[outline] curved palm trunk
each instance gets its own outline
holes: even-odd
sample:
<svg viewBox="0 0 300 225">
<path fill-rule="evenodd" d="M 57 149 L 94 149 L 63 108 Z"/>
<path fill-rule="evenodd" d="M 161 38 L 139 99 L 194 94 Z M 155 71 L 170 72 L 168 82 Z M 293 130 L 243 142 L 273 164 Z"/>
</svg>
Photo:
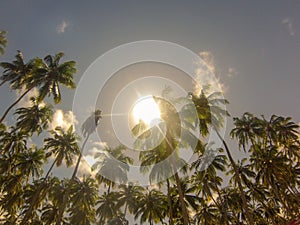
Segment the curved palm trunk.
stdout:
<svg viewBox="0 0 300 225">
<path fill-rule="evenodd" d="M 67 203 L 70 192 L 70 188 L 68 189 L 67 189 L 65 194 L 64 195 L 61 206 L 59 210 L 57 219 L 56 224 L 57 225 L 61 225 L 62 223 L 63 216 Z M 89 137 L 89 134 L 88 134 L 81 148 L 80 154 L 77 161 L 76 165 L 71 178 L 70 181 L 70 185 L 73 182 L 76 176 L 79 166 L 82 156 L 82 154 L 86 144 Z"/>
<path fill-rule="evenodd" d="M 170 192 L 170 184 L 169 179 L 166 179 L 167 183 L 167 193 L 169 208 L 169 225 L 174 225 L 173 218 L 173 206 L 171 197 Z"/>
<path fill-rule="evenodd" d="M 232 157 L 232 156 L 226 142 L 225 141 L 220 134 L 216 128 L 214 128 L 218 136 L 222 142 L 228 157 L 233 168 L 236 174 L 237 179 L 238 187 L 242 200 L 243 211 L 244 211 L 248 224 L 253 225 L 254 225 L 254 222 L 249 210 L 247 203 L 246 197 L 242 186 L 240 174 L 236 164 Z"/>
<path fill-rule="evenodd" d="M 32 88 L 30 88 L 24 92 L 12 105 L 8 107 L 2 116 L 0 120 L 0 122 L 1 124 L 9 112 L 16 104 L 20 102 L 25 95 L 29 93 L 29 90 L 30 92 Z"/>
<path fill-rule="evenodd" d="M 52 170 L 54 166 L 57 161 L 57 158 L 55 158 L 55 160 L 53 162 L 46 175 L 44 178 L 46 180 L 50 174 L 50 173 Z"/>
<path fill-rule="evenodd" d="M 82 154 L 86 144 L 89 137 L 89 136 L 88 134 L 82 146 L 80 154 L 78 158 L 77 163 L 73 172 L 73 174 L 71 178 L 73 180 L 75 178 L 78 171 L 78 170 L 82 156 Z"/>
<path fill-rule="evenodd" d="M 182 192 L 181 184 L 178 174 L 179 173 L 175 173 L 174 178 L 175 176 L 176 185 L 178 189 L 179 196 L 181 208 L 182 209 L 183 221 L 183 225 L 189 225 L 189 218 L 186 206 L 184 199 L 183 190 Z"/>
</svg>

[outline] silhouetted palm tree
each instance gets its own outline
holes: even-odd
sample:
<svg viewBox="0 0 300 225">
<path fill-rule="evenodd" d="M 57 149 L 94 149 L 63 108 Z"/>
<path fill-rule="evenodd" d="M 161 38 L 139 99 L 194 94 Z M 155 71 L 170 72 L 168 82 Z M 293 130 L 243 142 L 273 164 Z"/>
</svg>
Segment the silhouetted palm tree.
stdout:
<svg viewBox="0 0 300 225">
<path fill-rule="evenodd" d="M 72 204 L 68 211 L 70 216 L 68 220 L 69 220 L 70 224 L 77 225 L 85 224 L 86 225 L 94 224 L 96 220 L 96 212 L 95 208 L 98 197 L 98 188 L 94 179 L 90 178 L 85 178 L 81 181 L 77 178 L 72 184 L 70 188 L 72 194 L 70 200 L 71 204 Z"/>
<path fill-rule="evenodd" d="M 16 126 L 16 128 L 22 132 L 32 136 L 32 134 L 36 132 L 38 136 L 42 131 L 47 129 L 49 124 L 52 120 L 53 111 L 52 110 L 52 106 L 48 105 L 39 104 L 36 99 L 32 96 L 31 101 L 32 106 L 30 107 L 26 107 L 18 108 L 14 114 L 18 115 Z"/>
<path fill-rule="evenodd" d="M 163 219 L 166 215 L 167 211 L 167 200 L 165 195 L 161 192 L 157 190 L 151 189 L 153 190 L 146 190 L 138 199 L 138 209 L 135 213 L 135 219 L 140 218 L 140 224 L 142 224 L 148 221 L 150 225 L 153 225 L 153 223 L 159 223 L 159 222 L 163 224 Z"/>
</svg>

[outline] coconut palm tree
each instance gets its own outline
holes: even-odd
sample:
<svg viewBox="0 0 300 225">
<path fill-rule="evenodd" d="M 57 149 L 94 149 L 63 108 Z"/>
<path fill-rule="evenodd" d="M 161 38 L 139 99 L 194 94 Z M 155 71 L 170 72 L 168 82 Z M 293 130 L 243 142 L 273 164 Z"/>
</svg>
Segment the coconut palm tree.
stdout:
<svg viewBox="0 0 300 225">
<path fill-rule="evenodd" d="M 25 133 L 29 134 L 31 137 L 35 132 L 38 136 L 43 130 L 47 130 L 48 126 L 52 120 L 53 111 L 51 105 L 47 105 L 41 104 L 37 102 L 36 98 L 33 97 L 29 100 L 31 100 L 32 106 L 30 107 L 26 107 L 18 108 L 14 114 L 18 116 L 17 119 L 16 128 L 22 132 Z"/>
<path fill-rule="evenodd" d="M 30 223 L 34 223 L 33 220 L 38 217 L 39 217 L 39 213 L 37 209 L 42 206 L 43 203 L 51 189 L 57 182 L 57 178 L 50 178 L 46 180 L 44 179 L 34 180 L 33 184 L 29 184 L 25 191 L 23 196 L 25 200 L 25 206 L 24 206 L 22 214 L 24 214 L 24 216 L 21 222 L 20 221 L 20 225 L 24 225 Z"/>
<path fill-rule="evenodd" d="M 123 207 L 124 205 L 124 213 L 123 211 L 124 217 L 126 217 L 127 213 L 127 209 L 131 214 L 135 213 L 138 205 L 138 197 L 141 196 L 141 195 L 144 190 L 141 186 L 134 185 L 133 183 L 128 183 L 130 184 L 123 184 L 119 185 L 117 195 L 118 199 L 116 207 L 119 208 Z"/>
<path fill-rule="evenodd" d="M 107 192 L 109 193 L 111 188 L 117 183 L 125 184 L 127 181 L 127 173 L 129 169 L 129 164 L 133 164 L 133 160 L 129 157 L 122 153 L 126 150 L 125 146 L 121 145 L 115 148 L 111 148 L 107 147 L 102 150 L 98 151 L 95 155 L 95 159 L 98 161 L 92 166 L 92 169 L 97 171 L 96 178 L 100 184 L 104 183 L 108 188 Z"/>
<path fill-rule="evenodd" d="M 74 160 L 75 156 L 79 154 L 79 147 L 77 141 L 78 143 L 79 138 L 74 131 L 73 126 L 70 126 L 66 131 L 60 127 L 56 127 L 55 130 L 50 131 L 51 136 L 53 137 L 46 138 L 44 141 L 44 148 L 47 152 L 47 156 L 49 157 L 51 156 L 55 157 L 55 158 L 48 171 L 45 177 L 46 180 L 55 165 L 55 163 L 58 168 L 62 163 L 64 160 L 67 167 L 69 167 L 73 165 Z"/>
<path fill-rule="evenodd" d="M 73 80 L 73 76 L 77 71 L 75 67 L 76 65 L 75 61 L 68 61 L 61 64 L 60 63 L 61 58 L 65 55 L 61 52 L 53 56 L 48 54 L 43 60 L 39 58 L 35 58 L 35 66 L 33 76 L 29 77 L 28 82 L 32 83 L 34 86 L 38 87 L 39 93 L 38 100 L 42 100 L 48 95 L 53 95 L 53 99 L 56 104 L 61 103 L 61 98 L 60 85 L 63 85 L 69 88 L 75 88 L 76 86 Z"/>
<path fill-rule="evenodd" d="M 179 157 L 179 149 L 184 148 L 198 140 L 189 130 L 192 125 L 188 127 L 183 127 L 180 118 L 180 114 L 174 106 L 175 102 L 172 103 L 161 97 L 153 96 L 160 110 L 162 123 L 159 124 L 149 129 L 142 123 L 137 124 L 132 130 L 134 135 L 138 137 L 136 144 L 141 145 L 143 149 L 151 149 L 151 144 L 158 141 L 152 140 L 158 137 L 160 144 L 150 151 L 141 151 L 139 156 L 141 163 L 141 172 L 147 172 L 151 168 L 150 177 L 150 181 L 162 181 L 174 175 L 174 179 L 179 192 L 180 204 L 183 213 L 184 225 L 189 225 L 189 217 L 181 188 L 180 179 L 177 171 L 181 169 L 186 169 L 184 160 Z M 157 137 L 153 136 L 145 142 L 142 140 L 146 137 L 149 137 L 149 133 L 153 134 L 157 134 Z M 171 208 L 172 203 L 169 198 L 169 207 Z M 162 130 L 166 130 L 163 134 Z"/>
<path fill-rule="evenodd" d="M 70 189 L 72 194 L 70 198 L 71 206 L 68 211 L 70 216 L 68 220 L 69 220 L 70 224 L 77 225 L 85 224 L 86 225 L 94 224 L 96 220 L 96 212 L 95 208 L 98 197 L 98 188 L 96 184 L 95 180 L 90 177 L 84 177 L 82 181 L 76 178 L 75 182 L 72 182 Z"/>
<path fill-rule="evenodd" d="M 45 151 L 44 153 L 43 149 L 39 149 L 35 146 L 30 147 L 27 151 L 16 154 L 16 160 L 12 170 L 16 174 L 22 174 L 28 180 L 30 176 L 34 179 L 40 177 L 42 173 L 42 168 L 43 164 L 46 160 Z"/>
<path fill-rule="evenodd" d="M 224 147 L 230 163 L 234 170 L 237 175 L 237 180 L 238 186 L 242 199 L 243 205 L 243 209 L 246 215 L 247 220 L 250 225 L 254 225 L 253 219 L 250 213 L 245 194 L 241 181 L 240 175 L 236 164 L 232 156 L 228 146 L 224 139 L 219 133 L 218 128 L 222 126 L 225 116 L 229 116 L 229 114 L 224 108 L 219 105 L 222 104 L 226 104 L 229 102 L 223 98 L 219 98 L 221 94 L 217 92 L 212 94 L 207 97 L 203 90 L 199 96 L 199 97 L 192 93 L 189 93 L 198 114 L 199 120 L 199 129 L 203 136 L 208 134 L 208 125 L 211 125 L 214 130 L 221 141 Z"/>
<path fill-rule="evenodd" d="M 237 117 L 233 118 L 234 124 L 235 127 L 232 130 L 230 134 L 231 138 L 235 138 L 238 140 L 239 146 L 239 147 L 243 147 L 243 150 L 246 151 L 246 145 L 250 143 L 249 142 L 253 145 L 256 144 L 257 140 L 261 135 L 262 134 L 261 127 L 261 121 L 252 114 L 247 112 L 243 114 L 241 118 L 237 118 Z"/>
<path fill-rule="evenodd" d="M 7 33 L 6 31 L 2 31 L 1 29 L 0 34 L 0 55 L 4 54 L 4 48 L 6 47 L 7 43 L 6 35 Z"/>
<path fill-rule="evenodd" d="M 79 155 L 71 178 L 69 183 L 72 184 L 76 177 L 81 160 L 83 152 L 83 151 L 88 140 L 90 135 L 94 132 L 100 121 L 101 117 L 101 110 L 97 110 L 83 123 L 82 128 L 82 132 L 85 138 L 85 139 L 82 145 L 81 150 Z M 69 198 L 70 193 L 70 189 L 69 188 L 63 197 L 61 204 L 61 206 L 59 209 L 59 213 L 58 218 L 56 222 L 57 225 L 60 225 L 63 219 L 63 215 Z"/>
<path fill-rule="evenodd" d="M 59 53 L 54 56 L 48 55 L 43 59 L 37 58 L 27 63 L 24 62 L 22 53 L 19 51 L 16 57 L 18 59 L 12 63 L 1 63 L 1 66 L 5 69 L 4 74 L 1 78 L 2 82 L 10 81 L 12 88 L 20 90 L 25 89 L 23 93 L 11 106 L 7 108 L 0 120 L 1 124 L 11 109 L 26 95 L 34 88 L 38 88 L 39 94 L 37 99 L 40 103 L 47 95 L 52 95 L 55 103 L 60 103 L 61 99 L 60 85 L 63 85 L 69 88 L 75 88 L 75 84 L 73 80 L 73 76 L 76 72 L 75 63 L 74 61 L 70 61 L 59 64 L 61 57 L 65 54 Z"/>
<path fill-rule="evenodd" d="M 99 205 L 96 211 L 97 215 L 99 218 L 99 224 L 104 224 L 109 221 L 113 219 L 116 216 L 120 214 L 118 207 L 116 207 L 117 201 L 118 201 L 118 197 L 116 192 L 108 192 L 110 193 L 104 192 L 99 198 L 98 202 L 97 200 L 97 205 Z"/>
<path fill-rule="evenodd" d="M 54 185 L 50 181 L 49 176 L 55 164 L 59 167 L 64 160 L 67 167 L 73 165 L 74 157 L 79 154 L 79 148 L 77 142 L 79 138 L 74 132 L 73 127 L 71 125 L 67 131 L 64 130 L 60 127 L 56 127 L 54 131 L 50 131 L 53 137 L 46 138 L 44 142 L 44 151 L 47 151 L 47 157 L 54 156 L 55 158 L 44 178 L 40 180 L 39 185 L 36 185 L 37 188 L 34 193 L 34 197 L 32 197 L 28 203 L 28 207 L 26 211 L 21 224 L 26 224 L 29 218 L 32 217 L 33 212 L 36 208 L 41 202 L 45 196 L 45 190 L 48 191 L 47 187 Z M 49 206 L 50 208 L 55 206 Z"/>
<path fill-rule="evenodd" d="M 135 219 L 141 218 L 140 219 L 140 224 L 147 222 L 151 225 L 153 225 L 153 223 L 160 223 L 164 224 L 163 219 L 166 215 L 167 211 L 167 200 L 165 195 L 161 192 L 157 190 L 153 189 L 151 190 L 145 190 L 145 191 L 138 199 L 138 208 L 136 212 L 135 213 Z"/>
</svg>

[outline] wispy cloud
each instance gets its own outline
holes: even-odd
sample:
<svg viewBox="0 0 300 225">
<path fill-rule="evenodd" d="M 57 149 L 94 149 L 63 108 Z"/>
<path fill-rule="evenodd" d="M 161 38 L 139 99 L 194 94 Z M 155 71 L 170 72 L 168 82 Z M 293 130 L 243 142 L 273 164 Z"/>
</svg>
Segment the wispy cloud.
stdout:
<svg viewBox="0 0 300 225">
<path fill-rule="evenodd" d="M 223 92 L 227 90 L 227 89 L 221 81 L 218 75 L 216 74 L 218 73 L 216 69 L 214 57 L 212 53 L 208 51 L 204 51 L 199 53 L 199 55 L 203 62 L 199 62 L 196 71 L 195 70 L 196 76 L 195 93 L 199 94 L 201 90 L 205 90 L 206 94 L 210 94 L 214 92 Z"/>
<path fill-rule="evenodd" d="M 295 35 L 295 31 L 293 26 L 293 22 L 291 18 L 287 17 L 288 18 L 284 18 L 281 22 L 282 22 L 282 24 L 286 25 L 287 28 L 290 36 L 294 36 Z"/>
<path fill-rule="evenodd" d="M 50 123 L 50 128 L 53 129 L 58 126 L 59 126 L 66 130 L 67 129 L 72 125 L 74 124 L 78 124 L 78 121 L 77 121 L 75 116 L 72 111 L 63 112 L 61 109 L 56 109 L 54 114 L 53 116 L 53 120 L 51 124 Z"/>
<path fill-rule="evenodd" d="M 58 34 L 64 33 L 66 30 L 70 25 L 71 24 L 67 21 L 63 20 L 60 24 L 57 25 L 56 30 Z"/>
</svg>

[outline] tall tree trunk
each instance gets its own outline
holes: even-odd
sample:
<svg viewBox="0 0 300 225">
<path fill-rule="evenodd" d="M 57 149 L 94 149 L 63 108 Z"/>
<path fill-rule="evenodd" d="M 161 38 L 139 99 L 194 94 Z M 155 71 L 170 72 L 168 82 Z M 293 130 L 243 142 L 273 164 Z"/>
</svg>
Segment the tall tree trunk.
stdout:
<svg viewBox="0 0 300 225">
<path fill-rule="evenodd" d="M 57 161 L 57 158 L 55 158 L 55 160 L 53 162 L 46 175 L 44 178 L 46 180 L 50 174 L 50 173 L 52 170 L 54 166 Z"/>
<path fill-rule="evenodd" d="M 56 225 L 61 225 L 62 223 L 63 215 L 65 210 L 69 195 L 70 195 L 70 189 L 69 187 L 66 191 L 66 193 L 64 194 L 61 206 L 61 208 L 59 209 L 57 221 L 56 220 Z M 72 183 L 76 177 L 76 176 L 79 166 L 82 156 L 82 154 L 86 144 L 89 137 L 89 134 L 88 134 L 81 148 L 80 154 L 77 161 L 76 165 L 71 178 L 69 182 L 70 185 L 72 185 Z"/>
<path fill-rule="evenodd" d="M 237 179 L 238 187 L 242 200 L 243 212 L 244 210 L 245 215 L 249 225 L 254 225 L 254 221 L 250 213 L 247 203 L 246 197 L 242 186 L 240 174 L 237 166 L 234 160 L 231 155 L 230 151 L 227 145 L 227 144 L 218 131 L 217 128 L 214 128 L 218 136 L 222 142 L 228 157 L 233 168 L 235 172 Z"/>
<path fill-rule="evenodd" d="M 73 172 L 73 174 L 71 178 L 73 180 L 75 178 L 78 171 L 78 170 L 82 156 L 82 154 L 86 144 L 89 137 L 89 136 L 88 134 L 82 146 L 80 154 L 78 158 L 77 163 Z"/>
<path fill-rule="evenodd" d="M 175 172 L 174 176 L 176 183 L 176 187 L 177 185 L 179 195 L 180 203 L 182 211 L 183 219 L 183 225 L 189 225 L 189 218 L 186 206 L 184 199 L 183 190 L 182 192 L 181 183 L 177 172 L 176 174 Z"/>
<path fill-rule="evenodd" d="M 8 107 L 2 116 L 0 120 L 0 122 L 1 124 L 9 112 L 16 104 L 20 102 L 25 95 L 29 93 L 29 90 L 30 92 L 32 88 L 30 88 L 24 92 L 12 105 Z"/>
<path fill-rule="evenodd" d="M 170 190 L 170 184 L 169 179 L 166 179 L 167 183 L 167 193 L 169 208 L 169 225 L 174 225 L 173 218 L 173 208 L 172 199 L 170 193 L 171 195 Z"/>
</svg>

